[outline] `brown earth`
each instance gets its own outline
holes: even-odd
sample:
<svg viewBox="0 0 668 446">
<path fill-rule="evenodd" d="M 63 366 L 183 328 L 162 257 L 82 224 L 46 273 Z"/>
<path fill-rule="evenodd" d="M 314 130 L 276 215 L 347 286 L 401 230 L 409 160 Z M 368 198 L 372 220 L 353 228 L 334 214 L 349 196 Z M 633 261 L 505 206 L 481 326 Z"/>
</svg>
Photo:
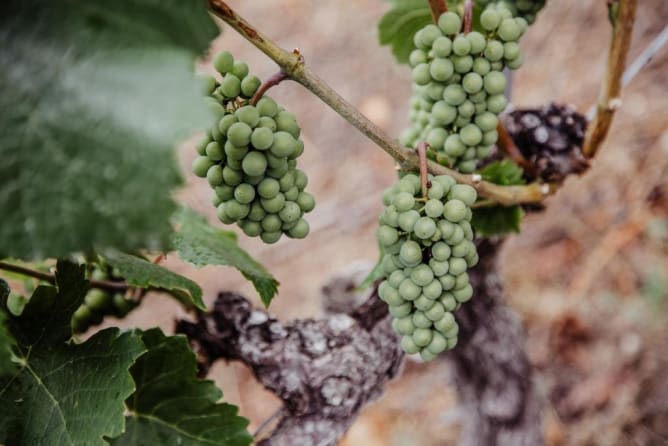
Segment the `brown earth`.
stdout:
<svg viewBox="0 0 668 446">
<path fill-rule="evenodd" d="M 666 177 L 668 160 L 668 48 L 664 48 L 626 89 L 608 141 L 587 175 L 568 180 L 564 188 L 547 202 L 547 211 L 525 218 L 521 234 L 509 238 L 502 259 L 510 301 L 522 317 L 528 331 L 530 356 L 538 371 L 536 383 L 546 403 L 546 437 L 549 445 L 668 445 L 668 340 L 666 299 L 668 292 L 668 206 Z M 299 162 L 310 178 L 309 188 L 319 203 L 309 219 L 313 233 L 304 241 L 284 240 L 269 246 L 240 236 L 240 243 L 275 274 L 282 286 L 270 310 L 283 319 L 321 315 L 319 289 L 327 278 L 361 260 L 372 261 L 376 258 L 375 225 L 381 207 L 380 192 L 395 180 L 392 160 L 311 94 L 298 85 L 286 81 L 270 93 L 299 118 L 307 150 Z M 229 3 L 284 48 L 299 47 L 311 68 L 387 132 L 396 137 L 407 122 L 407 104 L 410 93 L 410 71 L 395 63 L 388 49 L 378 46 L 375 26 L 388 5 L 380 0 L 336 1 L 268 0 Z M 514 77 L 514 106 L 538 106 L 551 100 L 571 104 L 584 113 L 595 101 L 603 70 L 610 31 L 604 1 L 552 0 L 522 41 L 526 64 Z M 408 361 L 404 371 L 381 400 L 365 409 L 342 445 L 456 445 L 459 419 L 455 389 L 448 384 L 449 369 L 441 363 L 424 364 Z M 211 374 L 255 428 L 277 408 L 277 400 L 257 384 L 244 367 L 234 364 L 217 364 Z M 196 270 L 170 256 L 165 264 L 201 283 L 210 303 L 220 289 L 240 291 L 260 302 L 251 286 L 233 269 L 212 267 Z M 668 2 L 661 0 L 641 0 L 631 53 L 632 60 L 668 22 Z M 228 28 L 213 44 L 212 52 L 225 48 L 249 63 L 252 71 L 265 78 L 277 70 L 273 63 Z M 171 328 L 179 307 L 154 295 L 123 324 Z M 216 222 L 208 185 L 191 176 L 179 199 Z M 194 154 L 192 144 L 185 144 L 179 155 L 186 172 Z M 213 72 L 208 59 L 201 63 L 202 71 Z"/>
</svg>

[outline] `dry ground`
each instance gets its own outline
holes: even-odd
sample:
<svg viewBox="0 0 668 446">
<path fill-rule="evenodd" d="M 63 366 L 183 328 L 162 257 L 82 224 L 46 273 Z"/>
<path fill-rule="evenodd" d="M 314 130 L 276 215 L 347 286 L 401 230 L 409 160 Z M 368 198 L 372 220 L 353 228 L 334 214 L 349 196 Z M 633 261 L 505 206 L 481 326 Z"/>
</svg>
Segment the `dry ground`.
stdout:
<svg viewBox="0 0 668 446">
<path fill-rule="evenodd" d="M 502 260 L 510 301 L 523 318 L 529 333 L 529 353 L 539 372 L 536 380 L 548 408 L 546 435 L 551 445 L 668 445 L 667 311 L 668 267 L 665 254 L 668 244 L 666 177 L 668 158 L 668 47 L 627 87 L 608 142 L 590 172 L 581 178 L 572 178 L 548 203 L 548 210 L 525 218 L 522 234 L 509 238 Z M 272 247 L 241 237 L 241 244 L 266 265 L 282 283 L 271 310 L 283 319 L 320 315 L 319 288 L 328 277 L 357 261 L 376 259 L 375 222 L 381 207 L 379 193 L 395 179 L 392 160 L 299 85 L 285 82 L 270 93 L 300 119 L 307 150 L 300 161 L 319 204 L 309 218 L 313 232 L 306 241 L 283 240 Z M 390 134 L 396 136 L 407 123 L 407 103 L 410 92 L 410 73 L 406 67 L 396 65 L 388 49 L 378 47 L 375 26 L 388 4 L 380 0 L 333 1 L 295 0 L 231 1 L 231 5 L 285 48 L 299 47 L 312 69 Z M 526 64 L 515 77 L 514 102 L 516 107 L 541 105 L 551 100 L 568 103 L 584 112 L 594 103 L 605 60 L 609 31 L 604 1 L 552 0 L 523 40 Z M 366 409 L 342 444 L 421 446 L 456 444 L 458 417 L 455 390 L 448 383 L 448 368 L 444 365 L 408 363 L 401 378 L 395 381 L 384 398 Z M 255 427 L 272 413 L 278 403 L 239 365 L 217 364 L 212 375 Z M 229 289 L 256 296 L 251 287 L 232 269 L 208 267 L 197 271 L 170 257 L 167 264 L 202 284 L 210 303 L 218 290 Z M 668 23 L 668 2 L 664 0 L 640 0 L 631 59 Z M 211 50 L 228 49 L 251 65 L 251 70 L 265 78 L 276 70 L 275 65 L 228 28 Z M 153 298 L 126 323 L 170 328 L 178 308 L 163 299 Z M 209 187 L 191 175 L 179 198 L 215 221 Z M 180 154 L 185 171 L 194 156 L 193 146 L 186 143 Z M 200 69 L 213 71 L 206 59 Z"/>
</svg>

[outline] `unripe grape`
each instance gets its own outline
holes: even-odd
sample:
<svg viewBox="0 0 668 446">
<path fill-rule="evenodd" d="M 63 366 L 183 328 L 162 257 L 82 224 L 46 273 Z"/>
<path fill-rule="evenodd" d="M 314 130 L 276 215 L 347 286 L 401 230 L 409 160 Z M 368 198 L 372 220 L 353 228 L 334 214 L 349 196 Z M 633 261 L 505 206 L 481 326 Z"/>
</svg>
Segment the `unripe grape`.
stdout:
<svg viewBox="0 0 668 446">
<path fill-rule="evenodd" d="M 231 200 L 225 203 L 225 212 L 231 219 L 238 220 L 246 217 L 250 210 L 250 206 L 247 204 L 243 204 L 233 200 Z"/>
<path fill-rule="evenodd" d="M 221 204 L 217 206 L 216 213 L 220 221 L 226 224 L 230 224 L 235 222 L 235 219 L 232 218 L 228 216 L 225 210 L 226 206 L 226 203 L 221 203 Z"/>
<path fill-rule="evenodd" d="M 240 226 L 242 230 L 247 236 L 251 237 L 255 237 L 259 236 L 262 232 L 261 226 L 258 222 L 252 221 L 243 221 Z"/>
<path fill-rule="evenodd" d="M 248 184 L 243 183 L 239 185 L 234 189 L 234 196 L 235 200 L 242 204 L 248 204 L 252 202 L 255 197 L 255 190 L 252 186 Z"/>
<path fill-rule="evenodd" d="M 413 231 L 417 237 L 423 239 L 427 239 L 431 238 L 434 234 L 436 230 L 436 225 L 434 222 L 434 220 L 428 217 L 420 217 L 416 222 L 414 226 Z"/>
<path fill-rule="evenodd" d="M 416 328 L 413 333 L 412 336 L 413 341 L 417 346 L 421 347 L 425 347 L 431 342 L 432 338 L 432 332 L 430 329 Z"/>
<path fill-rule="evenodd" d="M 236 76 L 240 80 L 245 78 L 248 75 L 249 71 L 248 65 L 245 63 L 240 61 L 236 61 L 233 66 L 231 73 Z"/>
<path fill-rule="evenodd" d="M 446 292 L 448 293 L 444 293 L 439 301 L 443 306 L 447 312 L 455 311 L 458 307 L 460 305 L 454 297 L 451 292 Z M 453 277 L 451 276 L 446 276 L 449 277 Z"/>
<path fill-rule="evenodd" d="M 229 127 L 227 134 L 228 141 L 232 144 L 237 147 L 243 147 L 247 146 L 250 142 L 250 138 L 252 131 L 251 127 L 247 123 L 241 122 L 236 122 Z"/>
<path fill-rule="evenodd" d="M 443 290 L 439 280 L 437 279 L 431 279 L 433 280 L 424 286 L 422 291 L 425 296 L 433 300 L 438 299 L 441 295 Z M 427 267 L 431 272 L 431 268 Z M 433 272 L 432 273 L 432 277 L 434 277 Z"/>
<path fill-rule="evenodd" d="M 427 216 L 433 219 L 440 218 L 443 212 L 443 203 L 438 199 L 429 199 L 425 205 L 425 212 Z M 437 187 L 442 188 L 439 184 Z M 433 189 L 433 183 L 432 186 Z"/>
<path fill-rule="evenodd" d="M 490 112 L 486 112 L 476 116 L 475 121 L 476 125 L 480 128 L 481 131 L 486 132 L 491 131 L 496 129 L 498 124 L 498 119 L 496 115 Z"/>
<path fill-rule="evenodd" d="M 261 82 L 259 78 L 255 76 L 246 76 L 241 82 L 240 86 L 242 95 L 250 99 L 256 92 L 260 86 Z"/>
<path fill-rule="evenodd" d="M 305 192 L 299 192 L 297 198 L 297 203 L 302 211 L 306 213 L 311 212 L 315 207 L 315 201 L 314 197 L 310 194 Z"/>
<path fill-rule="evenodd" d="M 480 146 L 476 148 L 476 158 L 480 159 L 484 159 L 488 157 L 492 154 L 493 148 L 492 144 L 489 146 Z"/>
<path fill-rule="evenodd" d="M 414 241 L 409 241 L 405 242 L 402 246 L 399 254 L 402 262 L 407 266 L 414 266 L 420 263 L 422 259 L 422 252 L 419 244 Z"/>
<path fill-rule="evenodd" d="M 250 141 L 254 148 L 258 150 L 266 150 L 270 148 L 273 142 L 274 133 L 270 129 L 263 127 L 258 127 L 253 130 Z"/>
<path fill-rule="evenodd" d="M 456 199 L 448 201 L 444 206 L 444 217 L 451 222 L 456 223 L 466 218 L 466 212 L 467 208 L 464 202 Z"/>
<path fill-rule="evenodd" d="M 295 150 L 296 146 L 296 142 L 294 138 L 290 133 L 283 131 L 279 131 L 274 133 L 274 137 L 272 145 L 270 149 L 272 154 L 278 157 L 287 157 Z"/>
<path fill-rule="evenodd" d="M 380 285 L 378 290 L 380 298 L 391 306 L 397 306 L 405 304 L 406 302 L 399 294 L 397 290 L 390 285 L 387 281 L 383 281 Z"/>
<path fill-rule="evenodd" d="M 242 107 L 238 109 L 234 113 L 240 123 L 241 122 L 246 123 L 249 127 L 253 128 L 258 124 L 259 120 L 259 114 L 257 110 L 254 106 L 247 105 Z"/>
<path fill-rule="evenodd" d="M 232 142 L 228 140 L 225 144 L 224 151 L 228 159 L 227 165 L 236 169 L 239 168 L 235 165 L 232 165 L 231 160 L 235 160 L 240 161 L 247 154 L 249 150 L 247 146 L 237 147 Z"/>
<path fill-rule="evenodd" d="M 428 346 L 426 347 L 426 351 L 432 354 L 437 355 L 441 353 L 447 349 L 448 344 L 446 338 L 437 331 L 433 331 L 433 336 L 432 340 Z M 425 350 L 421 350 L 421 354 L 425 352 Z"/>
<path fill-rule="evenodd" d="M 452 12 L 445 12 L 439 17 L 438 22 L 438 26 L 444 35 L 449 35 L 454 34 L 459 32 L 461 28 L 461 19 L 456 13 Z"/>
<path fill-rule="evenodd" d="M 208 157 L 204 156 L 197 156 L 193 161 L 192 166 L 192 170 L 195 175 L 199 177 L 206 177 L 209 168 L 214 164 Z"/>
<path fill-rule="evenodd" d="M 465 152 L 466 148 L 459 135 L 455 134 L 449 136 L 446 140 L 444 146 L 444 151 L 448 156 L 457 157 L 461 156 Z"/>
<path fill-rule="evenodd" d="M 418 286 L 425 286 L 431 283 L 434 277 L 432 270 L 426 265 L 422 264 L 413 269 L 410 277 L 413 283 Z"/>
<path fill-rule="evenodd" d="M 208 170 L 206 176 L 208 182 L 211 187 L 215 187 L 221 185 L 223 182 L 223 169 L 218 165 L 212 165 Z"/>
<path fill-rule="evenodd" d="M 453 289 L 456 282 L 456 280 L 454 276 L 449 274 L 439 277 L 439 280 L 442 286 L 444 291 L 449 291 Z M 448 263 L 449 265 L 449 260 Z"/>
<path fill-rule="evenodd" d="M 401 335 L 410 335 L 414 332 L 415 327 L 412 321 L 412 317 L 410 315 L 405 317 L 392 320 L 392 325 L 395 332 Z"/>
<path fill-rule="evenodd" d="M 421 292 L 421 288 L 416 285 L 410 278 L 405 278 L 400 284 L 398 291 L 401 297 L 407 301 L 411 301 L 416 299 L 420 296 Z"/>
<path fill-rule="evenodd" d="M 444 90 L 443 97 L 446 103 L 452 106 L 458 106 L 466 100 L 466 93 L 462 86 L 458 84 L 453 84 L 447 86 Z"/>
<path fill-rule="evenodd" d="M 464 274 L 461 274 L 455 278 L 455 284 L 453 288 L 455 290 L 459 290 L 465 287 L 469 284 L 469 275 L 466 273 L 462 273 Z M 468 242 L 466 243 L 472 243 L 470 242 L 466 241 Z"/>
<path fill-rule="evenodd" d="M 464 90 L 469 94 L 473 94 L 478 92 L 482 89 L 483 85 L 483 78 L 478 74 L 474 72 L 470 72 L 464 76 L 462 85 Z"/>
<path fill-rule="evenodd" d="M 434 42 L 437 38 L 442 36 L 441 30 L 435 25 L 431 24 L 422 28 L 420 38 L 422 44 L 426 47 L 431 47 Z"/>
<path fill-rule="evenodd" d="M 219 88 L 223 95 L 227 98 L 235 98 L 240 95 L 241 89 L 241 82 L 239 78 L 232 74 L 229 73 L 224 76 L 222 80 Z"/>
<path fill-rule="evenodd" d="M 412 316 L 412 325 L 414 326 L 413 331 L 418 328 L 422 328 L 423 329 L 431 327 L 432 323 L 430 319 L 426 316 L 424 312 L 420 311 L 415 311 Z"/>
<path fill-rule="evenodd" d="M 464 257 L 467 255 L 471 248 L 471 244 L 472 243 L 467 240 L 463 240 L 452 248 L 452 255 L 455 257 Z"/>
<path fill-rule="evenodd" d="M 216 196 L 222 201 L 226 201 L 232 198 L 233 197 L 234 189 L 233 187 L 226 185 L 222 185 L 214 188 Z"/>
<path fill-rule="evenodd" d="M 271 244 L 275 243 L 281 238 L 282 234 L 282 232 L 278 231 L 274 232 L 263 232 L 260 236 L 262 241 L 267 244 Z"/>
<path fill-rule="evenodd" d="M 504 93 L 506 86 L 506 79 L 503 73 L 498 71 L 492 71 L 484 76 L 484 87 L 487 92 L 491 95 L 495 95 Z"/>
<path fill-rule="evenodd" d="M 431 80 L 430 68 L 430 64 L 424 63 L 414 66 L 412 73 L 412 77 L 414 82 L 418 85 L 424 85 L 428 84 Z"/>
<path fill-rule="evenodd" d="M 462 303 L 466 302 L 470 300 L 473 294 L 473 290 L 471 285 L 469 284 L 463 288 L 458 290 L 454 290 L 452 293 L 458 302 Z"/>
<path fill-rule="evenodd" d="M 433 181 L 432 180 L 432 184 L 428 191 L 428 195 L 427 193 L 429 199 L 439 200 L 439 202 L 444 195 L 445 195 L 443 187 L 439 182 Z M 426 207 L 427 214 L 429 215 L 429 212 Z"/>
<path fill-rule="evenodd" d="M 303 171 L 299 170 L 295 170 L 295 184 L 301 192 L 308 184 L 308 179 L 306 175 Z"/>
<path fill-rule="evenodd" d="M 452 50 L 454 54 L 460 56 L 464 56 L 468 55 L 471 51 L 471 42 L 467 39 L 465 35 L 461 34 L 454 39 L 452 46 Z"/>
<path fill-rule="evenodd" d="M 460 258 L 452 257 L 449 261 L 449 274 L 454 275 L 452 276 L 457 276 L 465 272 L 466 272 L 467 266 L 466 261 Z"/>
<path fill-rule="evenodd" d="M 448 199 L 456 199 L 461 201 L 468 206 L 472 206 L 477 199 L 477 192 L 474 188 L 469 185 L 461 184 L 455 184 L 451 189 L 448 195 Z"/>
<path fill-rule="evenodd" d="M 213 63 L 216 70 L 222 74 L 226 74 L 232 70 L 234 66 L 234 59 L 231 53 L 227 51 L 223 51 L 218 53 L 214 56 Z"/>
<path fill-rule="evenodd" d="M 451 249 L 449 245 L 443 242 L 439 242 L 434 244 L 431 248 L 431 254 L 434 259 L 441 262 L 447 261 L 451 255 Z"/>
<path fill-rule="evenodd" d="M 440 232 L 441 232 L 442 238 L 446 239 L 450 239 L 454 235 L 456 231 L 456 225 L 446 220 L 443 219 L 438 222 L 437 227 Z"/>
<path fill-rule="evenodd" d="M 444 101 L 439 101 L 434 104 L 432 111 L 432 118 L 436 123 L 441 125 L 445 125 L 449 124 L 453 122 L 457 116 L 457 109 L 450 105 Z M 445 89 L 444 92 L 445 95 Z"/>
<path fill-rule="evenodd" d="M 423 348 L 419 353 L 422 360 L 426 362 L 428 362 L 433 360 L 438 356 L 430 352 L 427 348 Z"/>
<path fill-rule="evenodd" d="M 521 34 L 521 29 L 513 18 L 508 18 L 503 20 L 502 20 L 497 30 L 497 35 L 506 42 L 518 40 Z"/>
<path fill-rule="evenodd" d="M 294 172 L 288 171 L 279 181 L 280 188 L 281 192 L 285 192 L 294 186 L 295 178 Z"/>
<path fill-rule="evenodd" d="M 383 225 L 378 227 L 377 233 L 377 237 L 380 244 L 384 246 L 388 246 L 396 243 L 399 237 L 398 233 L 395 229 L 387 225 Z"/>
<path fill-rule="evenodd" d="M 266 212 L 275 214 L 279 212 L 283 208 L 285 204 L 285 198 L 282 193 L 278 193 L 276 196 L 270 199 L 261 199 L 261 204 L 263 208 Z"/>
<path fill-rule="evenodd" d="M 452 62 L 448 59 L 435 58 L 430 64 L 429 67 L 429 71 L 430 77 L 438 81 L 444 81 L 448 79 L 454 72 L 454 67 Z"/>
<path fill-rule="evenodd" d="M 262 207 L 259 201 L 254 201 L 251 205 L 249 213 L 247 217 L 250 220 L 256 222 L 261 222 L 266 215 L 265 211 Z"/>
<path fill-rule="evenodd" d="M 507 61 L 506 66 L 510 69 L 515 70 L 521 67 L 523 63 L 523 57 L 521 53 L 517 58 Z"/>
<path fill-rule="evenodd" d="M 433 323 L 434 327 L 441 333 L 446 333 L 453 329 L 453 327 L 456 327 L 457 325 L 453 314 L 447 311 L 441 318 Z"/>
<path fill-rule="evenodd" d="M 295 226 L 294 226 L 289 230 L 287 235 L 292 238 L 298 239 L 302 239 L 306 237 L 309 233 L 310 229 L 308 222 L 302 218 L 303 219 L 299 219 Z"/>
<path fill-rule="evenodd" d="M 466 35 L 466 37 L 470 44 L 470 54 L 480 54 L 485 49 L 486 45 L 486 40 L 484 36 L 480 33 L 476 31 L 472 31 Z"/>
<path fill-rule="evenodd" d="M 485 75 L 491 70 L 491 66 L 489 61 L 482 57 L 478 57 L 474 59 L 472 68 L 474 72 L 481 76 Z"/>
<path fill-rule="evenodd" d="M 242 165 L 243 172 L 251 176 L 256 176 L 263 175 L 267 168 L 267 159 L 261 152 L 252 151 L 243 158 Z"/>
<path fill-rule="evenodd" d="M 389 284 L 394 288 L 398 289 L 402 282 L 406 279 L 402 271 L 400 270 L 394 270 L 393 272 L 389 274 L 388 279 L 387 279 Z"/>
<path fill-rule="evenodd" d="M 448 273 L 449 267 L 449 263 L 446 261 L 439 261 L 435 259 L 430 259 L 429 265 L 433 272 L 435 277 L 441 277 Z"/>
<path fill-rule="evenodd" d="M 448 37 L 442 36 L 434 41 L 432 48 L 436 57 L 444 58 L 450 56 L 452 49 L 452 41 Z M 420 51 L 419 49 L 414 51 Z M 425 56 L 425 62 L 426 60 L 426 54 Z M 414 66 L 416 64 L 410 64 Z M 424 54 L 424 52 L 421 53 Z"/>
<path fill-rule="evenodd" d="M 453 246 L 459 243 L 465 238 L 464 235 L 463 229 L 458 225 L 454 225 L 454 231 L 451 236 L 446 239 L 446 240 L 449 244 Z M 467 212 L 465 218 L 468 218 L 468 214 Z"/>
<path fill-rule="evenodd" d="M 401 340 L 401 348 L 408 354 L 415 354 L 419 352 L 421 348 L 417 346 L 414 342 L 412 338 L 412 336 L 403 336 Z"/>
<path fill-rule="evenodd" d="M 495 94 L 497 95 L 490 96 L 487 101 L 487 107 L 488 111 L 497 115 L 504 111 L 507 105 L 507 100 L 503 94 Z"/>
<path fill-rule="evenodd" d="M 445 175 L 434 176 L 433 181 L 441 184 L 443 188 L 444 192 L 444 194 L 447 194 L 452 186 L 457 183 L 455 181 L 452 177 Z"/>
<path fill-rule="evenodd" d="M 432 82 L 425 86 L 425 91 L 427 95 L 431 100 L 436 101 L 442 99 L 443 91 L 445 87 L 444 85 L 438 82 Z"/>
<path fill-rule="evenodd" d="M 469 55 L 464 56 L 457 56 L 453 57 L 453 61 L 454 67 L 456 73 L 465 74 L 472 70 L 473 62 L 473 58 Z M 458 78 L 457 83 L 461 82 Z"/>
<path fill-rule="evenodd" d="M 433 306 L 435 302 L 434 301 L 423 294 L 421 294 L 418 298 L 413 301 L 413 303 L 414 307 L 421 311 L 427 311 Z"/>
<path fill-rule="evenodd" d="M 499 61 L 503 58 L 504 50 L 503 44 L 501 42 L 493 40 L 488 42 L 484 52 L 484 56 L 491 62 Z"/>
<path fill-rule="evenodd" d="M 520 54 L 520 49 L 518 44 L 515 42 L 507 42 L 505 43 L 504 44 L 504 58 L 507 60 L 513 60 L 519 57 L 521 53 Z"/>
<path fill-rule="evenodd" d="M 274 118 L 276 122 L 278 130 L 287 132 L 291 134 L 295 139 L 299 137 L 301 131 L 297 123 L 294 115 L 286 111 L 282 111 Z"/>
<path fill-rule="evenodd" d="M 468 100 L 467 100 L 459 106 L 458 107 L 458 111 L 460 118 L 464 119 L 468 122 L 475 112 L 475 108 L 472 102 Z"/>
<path fill-rule="evenodd" d="M 439 127 L 433 129 L 429 131 L 425 140 L 429 145 L 431 147 L 437 150 L 443 147 L 445 140 L 448 135 L 445 129 Z"/>
<path fill-rule="evenodd" d="M 415 200 L 414 196 L 408 193 L 404 192 L 399 192 L 394 198 L 393 203 L 397 210 L 398 211 L 403 213 L 404 212 L 412 209 L 415 204 Z"/>
<path fill-rule="evenodd" d="M 440 302 L 435 302 L 433 306 L 427 311 L 426 310 L 425 314 L 430 320 L 434 322 L 439 320 L 444 316 L 446 312 L 443 306 Z"/>
<path fill-rule="evenodd" d="M 410 302 L 404 304 L 396 306 L 391 306 L 389 307 L 389 311 L 392 316 L 396 318 L 399 318 L 407 316 L 411 313 L 412 309 L 412 306 Z"/>
<path fill-rule="evenodd" d="M 498 133 L 496 129 L 483 133 L 483 138 L 481 144 L 485 146 L 490 145 L 492 145 L 496 143 L 498 139 Z"/>
<path fill-rule="evenodd" d="M 428 62 L 427 61 L 427 55 L 423 50 L 419 49 L 415 49 L 410 53 L 409 58 L 409 64 L 410 64 L 412 68 L 422 63 Z"/>
<path fill-rule="evenodd" d="M 282 222 L 280 218 L 277 214 L 267 214 L 261 222 L 261 225 L 264 230 L 268 232 L 274 232 L 279 231 L 282 225 Z"/>
<path fill-rule="evenodd" d="M 257 191 L 260 197 L 267 199 L 275 197 L 280 191 L 280 186 L 278 181 L 274 179 L 270 178 L 265 178 L 258 186 Z"/>
<path fill-rule="evenodd" d="M 501 21 L 499 14 L 495 10 L 487 9 L 481 14 L 480 19 L 481 26 L 488 31 L 494 31 L 499 25 Z"/>
</svg>

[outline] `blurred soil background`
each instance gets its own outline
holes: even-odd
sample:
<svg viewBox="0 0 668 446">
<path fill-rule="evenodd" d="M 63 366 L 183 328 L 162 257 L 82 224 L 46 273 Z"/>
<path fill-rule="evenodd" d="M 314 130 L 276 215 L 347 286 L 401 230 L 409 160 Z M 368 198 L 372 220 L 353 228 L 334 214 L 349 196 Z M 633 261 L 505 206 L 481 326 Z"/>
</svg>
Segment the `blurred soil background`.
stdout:
<svg viewBox="0 0 668 446">
<path fill-rule="evenodd" d="M 667 445 L 668 437 L 668 124 L 668 48 L 664 48 L 626 89 L 610 135 L 590 172 L 581 178 L 571 178 L 555 197 L 548 199 L 546 211 L 526 217 L 520 234 L 508 238 L 501 258 L 509 303 L 516 309 L 528 332 L 528 352 L 537 372 L 535 379 L 546 406 L 545 429 L 548 445 Z M 275 274 L 282 286 L 270 309 L 283 320 L 321 316 L 321 286 L 335 274 L 378 257 L 375 239 L 376 218 L 381 210 L 380 193 L 396 179 L 392 160 L 304 88 L 287 81 L 269 93 L 299 118 L 306 150 L 298 163 L 309 175 L 308 191 L 316 196 L 318 206 L 308 217 L 312 231 L 305 241 L 285 239 L 269 247 L 241 235 L 239 242 Z M 393 137 L 407 125 L 407 105 L 411 89 L 410 69 L 396 64 L 389 50 L 377 44 L 376 24 L 389 5 L 381 0 L 332 1 L 296 0 L 230 1 L 230 5 L 284 48 L 299 48 L 314 71 Z M 514 107 L 537 107 L 552 101 L 571 104 L 582 113 L 595 103 L 611 33 L 604 1 L 551 0 L 522 41 L 526 64 L 514 77 Z M 393 382 L 382 399 L 367 407 L 341 444 L 348 446 L 409 446 L 456 445 L 459 422 L 456 393 L 449 381 L 446 362 L 423 364 L 408 360 L 401 377 Z M 218 363 L 210 373 L 255 428 L 278 408 L 278 400 L 260 386 L 242 365 Z M 165 264 L 201 283 L 210 304 L 220 290 L 236 290 L 260 303 L 254 290 L 235 270 L 220 267 L 192 268 L 170 256 Z M 630 57 L 632 61 L 668 23 L 668 1 L 644 0 L 638 4 L 637 22 Z M 211 48 L 212 53 L 226 48 L 250 65 L 252 72 L 266 79 L 277 67 L 228 27 Z M 179 308 L 166 299 L 149 297 L 148 302 L 124 321 L 124 325 L 152 326 L 157 322 L 170 331 Z M 190 175 L 179 198 L 217 223 L 208 184 Z M 186 172 L 195 154 L 192 141 L 180 149 L 180 159 Z M 199 70 L 214 73 L 209 58 L 202 62 Z"/>
</svg>

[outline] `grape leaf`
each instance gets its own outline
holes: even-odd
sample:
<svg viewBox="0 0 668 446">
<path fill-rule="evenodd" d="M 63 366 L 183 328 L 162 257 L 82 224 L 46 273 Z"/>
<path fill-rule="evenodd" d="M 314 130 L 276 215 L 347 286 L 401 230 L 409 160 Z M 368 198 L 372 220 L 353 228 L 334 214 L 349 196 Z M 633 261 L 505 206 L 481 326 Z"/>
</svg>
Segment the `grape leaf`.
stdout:
<svg viewBox="0 0 668 446">
<path fill-rule="evenodd" d="M 188 308 L 194 306 L 204 311 L 206 307 L 202 299 L 202 290 L 195 282 L 158 265 L 141 258 L 112 249 L 108 249 L 102 253 L 102 257 L 113 267 L 118 269 L 121 275 L 129 285 L 140 287 L 155 287 L 173 291 L 172 295 Z"/>
<path fill-rule="evenodd" d="M 223 394 L 212 381 L 196 379 L 197 368 L 195 355 L 189 347 L 186 338 L 182 336 L 167 337 L 157 328 L 142 333 L 142 339 L 148 350 L 130 369 L 137 388 L 135 392 L 126 402 L 130 414 L 126 421 L 126 432 L 121 436 L 110 441 L 112 445 L 127 446 L 153 445 L 170 446 L 196 446 L 200 445 L 245 446 L 251 444 L 252 438 L 247 431 L 248 420 L 237 415 L 237 406 L 218 402 Z"/>
<path fill-rule="evenodd" d="M 392 1 L 391 9 L 382 17 L 378 25 L 378 31 L 379 41 L 381 45 L 390 45 L 393 54 L 399 63 L 403 64 L 407 64 L 410 53 L 414 48 L 413 39 L 415 33 L 420 29 L 430 23 L 432 19 L 430 11 L 425 0 L 408 0 L 396 1 Z"/>
<path fill-rule="evenodd" d="M 209 265 L 226 265 L 234 267 L 240 271 L 247 279 L 251 281 L 258 292 L 265 307 L 269 305 L 278 288 L 279 283 L 268 271 L 237 244 L 234 233 L 213 228 L 207 224 L 203 217 L 190 210 L 184 210 L 178 214 L 175 220 L 180 227 L 173 238 L 173 244 L 182 259 L 198 267 Z"/>
<path fill-rule="evenodd" d="M 482 207 L 473 209 L 472 226 L 475 230 L 477 236 L 488 237 L 502 235 L 509 233 L 519 233 L 521 223 L 524 213 L 520 206 L 494 206 L 492 207 Z M 485 166 L 480 172 L 484 180 L 497 184 L 504 185 L 513 185 L 526 184 L 523 175 L 523 170 L 516 164 L 508 159 L 501 161 L 496 161 Z"/>
<path fill-rule="evenodd" d="M 12 363 L 12 346 L 15 342 L 7 326 L 7 314 L 5 310 L 6 306 L 0 307 L 0 377 L 1 377 L 10 373 L 15 369 Z M 0 302 L 6 301 L 10 293 L 10 289 L 8 285 L 4 280 L 0 279 Z"/>
<path fill-rule="evenodd" d="M 8 316 L 8 326 L 17 343 L 15 350 L 20 366 L 12 376 L 0 378 L 0 444 L 42 446 L 67 445 L 107 445 L 102 436 L 116 436 L 124 431 L 124 401 L 135 389 L 128 369 L 145 350 L 139 336 L 132 333 L 119 334 L 118 329 L 108 329 L 99 332 L 82 344 L 67 343 L 71 336 L 70 320 L 73 312 L 82 304 L 88 287 L 83 268 L 72 263 L 60 261 L 57 265 L 56 286 L 41 286 L 36 289 L 20 316 Z M 0 304 L 6 305 L 5 298 Z"/>
<path fill-rule="evenodd" d="M 0 129 L 0 213 L 4 217 L 0 229 L 0 257 L 11 256 L 26 259 L 64 256 L 72 252 L 89 252 L 94 246 L 113 247 L 129 251 L 143 247 L 157 249 L 167 245 L 171 232 L 169 219 L 176 207 L 170 193 L 181 181 L 174 153 L 174 144 L 196 130 L 208 126 L 212 118 L 202 98 L 200 84 L 193 75 L 194 59 L 205 50 L 218 31 L 207 11 L 205 0 L 165 0 L 160 2 L 135 0 L 97 1 L 6 0 L 0 3 Z"/>
</svg>

